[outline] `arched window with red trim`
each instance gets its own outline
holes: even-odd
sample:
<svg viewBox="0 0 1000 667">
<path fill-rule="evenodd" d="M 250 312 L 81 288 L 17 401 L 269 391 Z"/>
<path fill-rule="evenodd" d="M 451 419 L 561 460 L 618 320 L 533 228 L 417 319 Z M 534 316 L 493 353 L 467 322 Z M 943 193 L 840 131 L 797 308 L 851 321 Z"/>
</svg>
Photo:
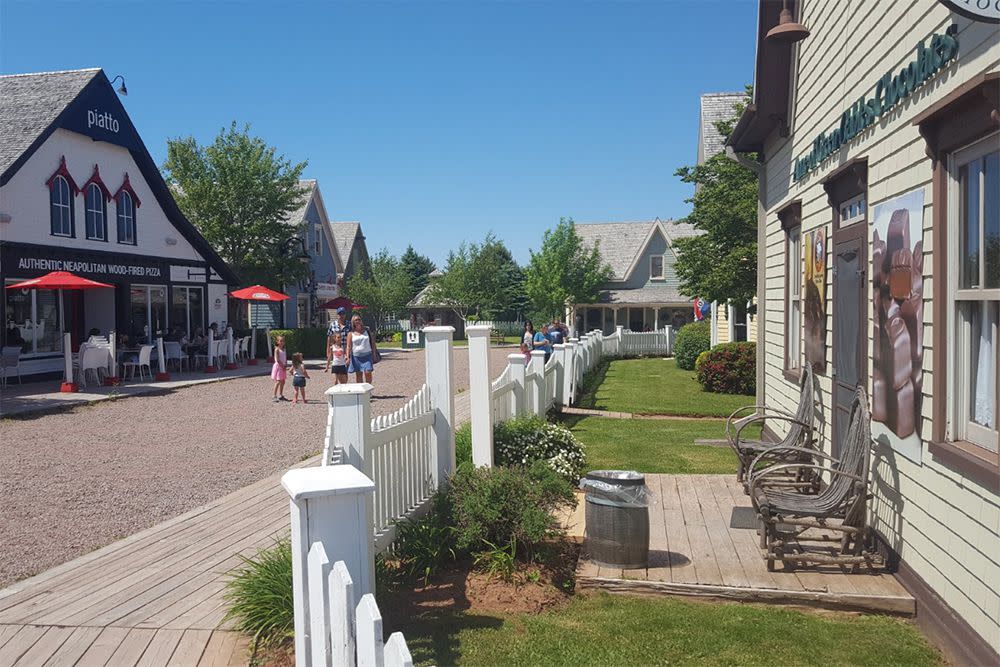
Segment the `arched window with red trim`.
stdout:
<svg viewBox="0 0 1000 667">
<path fill-rule="evenodd" d="M 141 203 L 130 183 L 128 175 L 126 172 L 123 183 L 114 196 L 117 210 L 117 231 L 118 243 L 136 245 L 136 211 Z"/>
<path fill-rule="evenodd" d="M 111 194 L 101 179 L 98 165 L 95 164 L 93 173 L 89 180 L 83 185 L 85 208 L 85 231 L 87 240 L 107 241 L 107 211 L 106 204 L 111 198 Z"/>
<path fill-rule="evenodd" d="M 50 233 L 55 236 L 73 237 L 75 235 L 74 204 L 73 198 L 79 191 L 66 166 L 65 157 L 61 156 L 59 167 L 45 183 L 50 192 Z"/>
</svg>

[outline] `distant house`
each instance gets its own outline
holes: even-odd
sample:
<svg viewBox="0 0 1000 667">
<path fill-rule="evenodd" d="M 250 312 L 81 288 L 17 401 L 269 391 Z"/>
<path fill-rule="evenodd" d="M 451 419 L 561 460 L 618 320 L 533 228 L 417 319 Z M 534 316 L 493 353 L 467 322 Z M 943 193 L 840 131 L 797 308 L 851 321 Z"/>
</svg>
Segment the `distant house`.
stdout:
<svg viewBox="0 0 1000 667">
<path fill-rule="evenodd" d="M 576 305 L 571 309 L 569 320 L 577 332 L 599 329 L 607 333 L 613 332 L 618 324 L 637 332 L 670 326 L 678 327 L 693 320 L 692 298 L 680 292 L 678 279 L 675 271 L 676 255 L 672 244 L 677 239 L 699 234 L 691 225 L 656 218 L 650 221 L 593 223 L 577 223 L 574 229 L 588 247 L 598 246 L 602 259 L 612 268 L 612 279 L 602 287 L 597 303 Z"/>
<path fill-rule="evenodd" d="M 369 255 L 360 223 L 355 221 L 344 221 L 328 223 L 339 255 L 341 277 L 344 286 L 348 285 L 351 277 L 358 273 L 369 274 L 371 269 Z"/>
<path fill-rule="evenodd" d="M 736 115 L 736 104 L 747 100 L 747 93 L 740 92 L 704 93 L 700 99 L 700 113 L 697 164 L 702 164 L 708 159 L 724 150 L 725 138 L 716 127 L 717 123 L 733 119 Z M 756 318 L 748 313 L 748 304 L 738 304 L 731 301 L 725 303 L 713 302 L 711 319 L 712 333 L 711 344 L 746 340 L 755 341 L 757 334 Z"/>
<path fill-rule="evenodd" d="M 434 302 L 430 297 L 431 293 L 431 287 L 436 279 L 444 275 L 442 271 L 436 269 L 429 274 L 429 283 L 406 305 L 410 318 L 410 328 L 419 329 L 429 325 L 453 326 L 455 330 L 455 338 L 460 339 L 464 338 L 464 331 L 465 323 L 451 307 Z"/>
</svg>

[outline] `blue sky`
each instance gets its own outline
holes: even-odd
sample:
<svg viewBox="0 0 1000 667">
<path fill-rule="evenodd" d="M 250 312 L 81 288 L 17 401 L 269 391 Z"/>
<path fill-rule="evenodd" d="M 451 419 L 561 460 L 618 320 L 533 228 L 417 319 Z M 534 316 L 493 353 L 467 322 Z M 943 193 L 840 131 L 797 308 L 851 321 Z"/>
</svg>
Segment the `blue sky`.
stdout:
<svg viewBox="0 0 1000 667">
<path fill-rule="evenodd" d="M 752 79 L 756 2 L 749 0 L 638 2 L 106 2 L 71 3 L 3 1 L 0 5 L 0 67 L 4 73 L 103 67 L 110 77 L 125 75 L 130 94 L 123 101 L 156 161 L 162 164 L 167 138 L 191 135 L 205 143 L 233 119 L 244 122 L 293 161 L 309 160 L 305 176 L 318 179 L 332 219 L 361 221 L 371 250 L 387 247 L 398 254 L 410 243 L 439 263 L 462 240 L 479 240 L 492 229 L 522 262 L 561 215 L 581 222 L 684 217 L 691 190 L 673 175 L 677 167 L 695 161 L 699 94 L 740 89 Z"/>
</svg>

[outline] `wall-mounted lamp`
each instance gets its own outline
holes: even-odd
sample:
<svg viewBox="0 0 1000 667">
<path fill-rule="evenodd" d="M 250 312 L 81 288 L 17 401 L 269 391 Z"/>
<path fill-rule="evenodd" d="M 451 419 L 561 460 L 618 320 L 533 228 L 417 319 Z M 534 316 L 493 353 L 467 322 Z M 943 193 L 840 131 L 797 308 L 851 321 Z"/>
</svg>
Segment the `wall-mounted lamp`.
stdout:
<svg viewBox="0 0 1000 667">
<path fill-rule="evenodd" d="M 110 82 L 113 87 L 115 82 L 121 79 L 121 85 L 116 91 L 122 95 L 127 96 L 128 93 L 124 78 L 122 75 L 118 75 Z"/>
<path fill-rule="evenodd" d="M 765 39 L 775 43 L 782 43 L 791 44 L 802 40 L 806 38 L 810 35 L 810 31 L 802 24 L 794 20 L 792 13 L 788 7 L 788 0 L 783 0 L 783 8 L 779 16 L 779 24 L 767 32 Z"/>
</svg>

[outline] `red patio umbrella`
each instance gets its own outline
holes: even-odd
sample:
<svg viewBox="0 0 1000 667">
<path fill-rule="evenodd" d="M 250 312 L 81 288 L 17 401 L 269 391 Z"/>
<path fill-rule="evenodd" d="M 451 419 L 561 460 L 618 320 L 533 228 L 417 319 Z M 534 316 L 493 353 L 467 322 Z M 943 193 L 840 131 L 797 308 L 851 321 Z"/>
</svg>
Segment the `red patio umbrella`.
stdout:
<svg viewBox="0 0 1000 667">
<path fill-rule="evenodd" d="M 67 271 L 53 271 L 38 278 L 34 278 L 7 286 L 7 289 L 83 290 L 101 288 L 111 288 L 115 286 L 84 278 Z M 68 344 L 64 342 L 65 380 L 61 385 L 60 392 L 73 392 L 78 391 L 77 384 L 73 382 L 71 352 Z"/>
<path fill-rule="evenodd" d="M 231 292 L 230 295 L 238 299 L 248 301 L 248 320 L 249 316 L 250 302 L 255 301 L 264 301 L 271 302 L 288 300 L 290 296 L 261 285 L 255 285 Z M 256 352 L 256 327 L 252 327 L 251 334 L 251 358 L 247 360 L 249 365 L 257 365 Z"/>
<path fill-rule="evenodd" d="M 334 310 L 341 307 L 348 311 L 363 309 L 363 306 L 354 302 L 350 299 L 346 297 L 336 297 L 320 305 L 318 308 Z"/>
<path fill-rule="evenodd" d="M 84 278 L 67 271 L 54 271 L 39 277 L 6 286 L 9 289 L 22 289 L 29 288 L 53 290 L 59 289 L 78 290 L 101 288 L 111 288 L 115 286 Z"/>
</svg>

